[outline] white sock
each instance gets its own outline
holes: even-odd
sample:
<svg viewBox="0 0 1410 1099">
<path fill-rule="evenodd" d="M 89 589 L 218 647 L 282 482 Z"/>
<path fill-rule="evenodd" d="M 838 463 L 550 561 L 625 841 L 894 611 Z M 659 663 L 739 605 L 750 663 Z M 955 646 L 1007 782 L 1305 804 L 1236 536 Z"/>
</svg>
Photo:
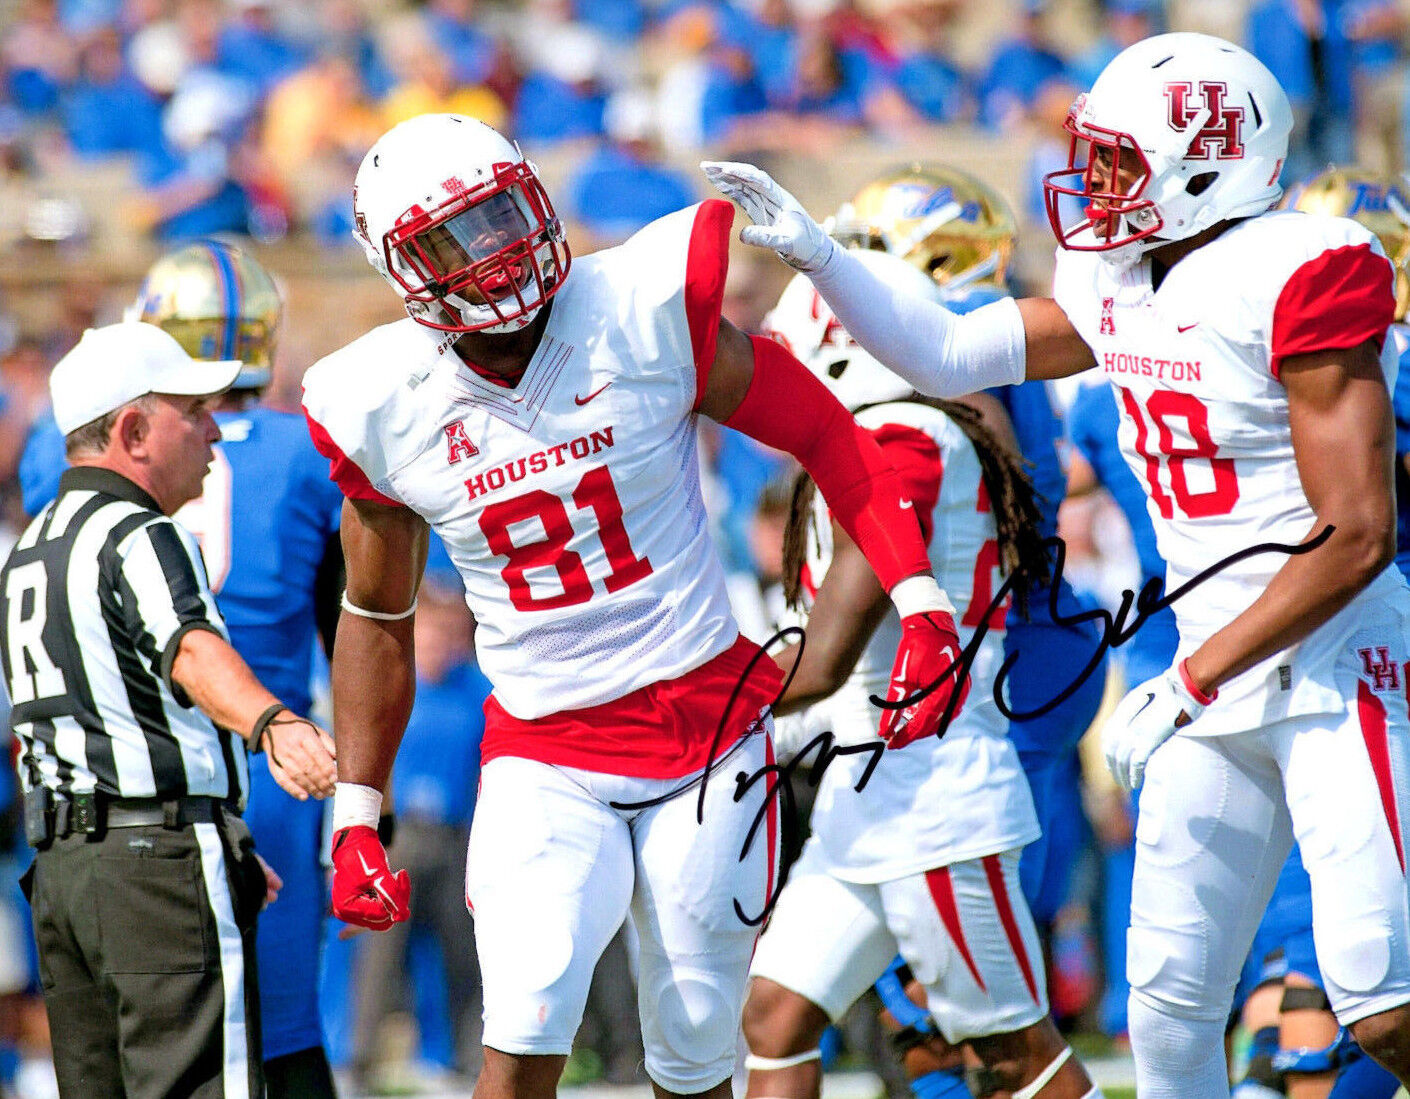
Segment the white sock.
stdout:
<svg viewBox="0 0 1410 1099">
<path fill-rule="evenodd" d="M 1128 1003 L 1128 1026 L 1136 1069 L 1137 1094 L 1143 1099 L 1229 1099 L 1230 1091 L 1224 1049 L 1224 1019 L 1198 1020 L 1172 1014 L 1171 1008 L 1136 990 L 1132 990 Z"/>
</svg>

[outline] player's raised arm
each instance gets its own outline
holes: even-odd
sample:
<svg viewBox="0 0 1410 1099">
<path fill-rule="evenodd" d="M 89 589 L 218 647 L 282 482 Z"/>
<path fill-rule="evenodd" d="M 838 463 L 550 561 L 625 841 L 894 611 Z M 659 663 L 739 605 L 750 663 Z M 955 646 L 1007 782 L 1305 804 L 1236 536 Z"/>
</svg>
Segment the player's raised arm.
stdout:
<svg viewBox="0 0 1410 1099">
<path fill-rule="evenodd" d="M 885 365 L 928 396 L 954 397 L 997 385 L 1067 376 L 1092 367 L 1095 358 L 1060 307 L 1049 298 L 1004 299 L 959 316 L 933 300 L 921 298 L 888 284 L 831 239 L 795 198 L 764 172 L 750 164 L 706 162 L 701 166 L 712 184 L 743 208 L 753 222 L 739 234 L 744 242 L 774 249 L 787 264 L 806 273 L 852 337 Z"/>
<path fill-rule="evenodd" d="M 793 454 L 814 479 L 840 525 L 857 544 L 900 614 L 903 631 L 887 701 L 914 698 L 927 688 L 935 688 L 904 709 L 888 709 L 882 719 L 881 736 L 889 741 L 902 736 L 902 743 L 942 730 L 944 716 L 958 711 L 968 687 L 966 677 L 954 678 L 960 650 L 951 604 L 934 579 L 912 500 L 905 499 L 900 479 L 875 441 L 809 371 L 779 344 L 765 337 L 749 337 L 722 319 L 719 330 L 716 355 L 698 408 L 701 412 L 772 447 Z"/>
<path fill-rule="evenodd" d="M 338 626 L 331 671 L 333 714 L 339 752 L 339 767 L 334 806 L 334 914 L 347 921 L 378 930 L 409 917 L 409 882 L 404 870 L 392 875 L 376 830 L 391 770 L 411 709 L 415 691 L 413 620 L 416 594 L 426 560 L 428 529 L 424 519 L 409 509 L 357 498 L 345 501 L 341 533 L 347 576 L 342 618 Z"/>
</svg>

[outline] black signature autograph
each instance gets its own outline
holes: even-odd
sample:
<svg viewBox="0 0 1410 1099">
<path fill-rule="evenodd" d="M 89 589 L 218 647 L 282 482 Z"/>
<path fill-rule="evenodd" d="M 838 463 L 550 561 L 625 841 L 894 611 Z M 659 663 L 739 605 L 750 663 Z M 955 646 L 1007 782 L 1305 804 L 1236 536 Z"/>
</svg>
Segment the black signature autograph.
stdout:
<svg viewBox="0 0 1410 1099">
<path fill-rule="evenodd" d="M 1224 570 L 1248 558 L 1269 553 L 1300 556 L 1323 546 L 1336 528 L 1329 524 L 1307 541 L 1296 545 L 1275 542 L 1259 543 L 1224 557 L 1169 593 L 1162 594 L 1163 582 L 1153 577 L 1137 592 L 1125 590 L 1115 614 L 1101 607 L 1067 615 L 1057 605 L 1066 556 L 1065 542 L 1056 536 L 1044 540 L 1054 556 L 1048 590 L 1048 609 L 1053 622 L 1064 627 L 1095 621 L 1102 623 L 1100 638 L 1088 663 L 1052 699 L 1030 710 L 1013 711 L 1003 698 L 1003 687 L 1020 653 L 1016 650 L 1007 654 L 994 680 L 993 695 L 1000 712 L 1011 721 L 1028 721 L 1048 713 L 1072 695 L 1096 670 L 1109 649 L 1126 644 L 1150 617 L 1169 607 Z M 789 763 L 767 763 L 753 772 L 737 771 L 733 799 L 738 804 L 758 782 L 766 782 L 764 798 L 745 836 L 739 856 L 741 863 L 749 856 L 760 830 L 779 801 L 785 830 L 796 826 L 796 801 L 791 782 L 805 759 L 817 753 L 806 780 L 816 788 L 829 765 L 841 755 L 871 754 L 854 788 L 859 793 L 867 786 L 887 747 L 881 740 L 840 746 L 830 731 L 814 736 Z M 703 772 L 661 795 L 640 802 L 611 802 L 613 809 L 639 811 L 671 800 L 697 788 L 697 821 L 703 823 L 707 788 L 713 774 L 727 764 L 730 753 L 718 756 L 725 740 L 726 729 L 738 727 L 733 710 L 754 669 L 776 643 L 798 642 L 800 654 L 769 707 L 748 728 L 753 733 L 786 692 L 802 660 L 807 631 L 797 626 L 781 629 L 751 656 L 719 719 Z M 1008 576 L 994 594 L 960 659 L 910 696 L 893 702 L 871 695 L 870 703 L 884 709 L 904 709 L 923 700 L 957 675 L 968 675 L 989 630 L 989 621 L 1022 578 L 1020 570 Z M 736 897 L 733 902 L 739 920 L 755 927 L 767 920 L 788 876 L 780 873 L 757 916 L 747 914 Z M 942 737 L 955 717 L 956 697 L 951 695 L 934 735 Z"/>
</svg>

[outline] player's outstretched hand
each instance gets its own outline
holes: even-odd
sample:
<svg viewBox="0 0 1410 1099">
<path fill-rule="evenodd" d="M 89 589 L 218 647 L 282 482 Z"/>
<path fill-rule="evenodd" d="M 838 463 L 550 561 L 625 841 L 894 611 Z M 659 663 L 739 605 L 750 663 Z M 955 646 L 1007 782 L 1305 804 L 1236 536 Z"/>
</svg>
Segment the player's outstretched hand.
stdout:
<svg viewBox="0 0 1410 1099">
<path fill-rule="evenodd" d="M 703 161 L 701 167 L 711 184 L 742 207 L 754 224 L 741 229 L 740 238 L 745 244 L 774 249 L 785 263 L 804 273 L 816 272 L 826 264 L 836 246 L 832 240 L 794 197 L 780 186 L 764 171 L 748 163 Z"/>
<path fill-rule="evenodd" d="M 902 617 L 902 635 L 885 701 L 892 702 L 915 698 L 915 702 L 902 708 L 884 709 L 879 733 L 889 748 L 901 748 L 933 733 L 943 735 L 942 721 L 949 708 L 950 719 L 959 714 L 969 691 L 968 671 L 961 661 L 961 646 L 952 615 L 945 611 L 928 611 Z"/>
<path fill-rule="evenodd" d="M 406 870 L 391 872 L 387 855 L 375 829 L 365 825 L 355 825 L 338 830 L 333 837 L 332 851 L 333 871 L 331 891 L 332 915 L 347 923 L 373 930 L 384 930 L 409 918 L 410 880 Z"/>
<path fill-rule="evenodd" d="M 336 774 L 336 751 L 332 737 L 308 719 L 286 710 L 278 714 L 264 729 L 255 748 L 266 752 L 270 774 L 284 790 L 302 802 L 311 796 L 320 799 L 333 794 Z"/>
<path fill-rule="evenodd" d="M 1110 771 L 1118 784 L 1128 792 L 1139 789 L 1143 782 L 1146 768 L 1155 751 L 1180 729 L 1202 714 L 1207 702 L 1197 698 L 1177 667 L 1136 686 L 1123 697 L 1103 726 L 1101 737 L 1103 751 Z"/>
</svg>

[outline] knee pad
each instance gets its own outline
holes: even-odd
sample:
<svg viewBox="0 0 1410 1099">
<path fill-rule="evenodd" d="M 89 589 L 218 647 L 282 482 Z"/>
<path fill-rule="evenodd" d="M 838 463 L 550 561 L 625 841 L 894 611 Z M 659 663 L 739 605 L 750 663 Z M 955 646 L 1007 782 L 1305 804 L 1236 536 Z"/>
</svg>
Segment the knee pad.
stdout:
<svg viewBox="0 0 1410 1099">
<path fill-rule="evenodd" d="M 883 1005 L 902 1029 L 890 1037 L 897 1054 L 903 1054 L 939 1032 L 928 1010 L 915 1004 L 905 992 L 905 987 L 913 976 L 908 965 L 898 956 L 874 985 Z"/>
<path fill-rule="evenodd" d="M 658 988 L 653 1011 L 646 1018 L 647 1025 L 644 1029 L 645 1059 L 648 1076 L 665 1090 L 682 1094 L 693 1094 L 714 1086 L 732 1075 L 737 1057 L 738 1007 L 729 1003 L 724 994 L 709 981 L 685 976 L 664 988 Z"/>
<path fill-rule="evenodd" d="M 1340 1027 L 1332 1042 L 1323 1049 L 1303 1048 L 1279 1051 L 1273 1055 L 1273 1068 L 1279 1072 L 1291 1074 L 1318 1074 L 1336 1071 L 1353 1059 L 1359 1051 L 1349 1031 L 1344 1027 Z"/>
<path fill-rule="evenodd" d="M 911 1081 L 910 1090 L 915 1099 L 972 1099 L 972 1092 L 966 1083 L 964 1069 L 957 1067 L 953 1069 L 932 1071 Z"/>
<path fill-rule="evenodd" d="M 1252 1095 L 1259 1088 L 1285 1095 L 1286 1087 L 1282 1073 L 1274 1068 L 1273 1059 L 1278 1050 L 1279 1035 L 1277 1025 L 1258 1029 L 1252 1037 L 1247 1068 L 1239 1086 Z"/>
<path fill-rule="evenodd" d="M 1280 1005 L 1280 1012 L 1301 1010 L 1331 1011 L 1331 1004 L 1324 990 L 1320 987 L 1285 986 Z"/>
</svg>

